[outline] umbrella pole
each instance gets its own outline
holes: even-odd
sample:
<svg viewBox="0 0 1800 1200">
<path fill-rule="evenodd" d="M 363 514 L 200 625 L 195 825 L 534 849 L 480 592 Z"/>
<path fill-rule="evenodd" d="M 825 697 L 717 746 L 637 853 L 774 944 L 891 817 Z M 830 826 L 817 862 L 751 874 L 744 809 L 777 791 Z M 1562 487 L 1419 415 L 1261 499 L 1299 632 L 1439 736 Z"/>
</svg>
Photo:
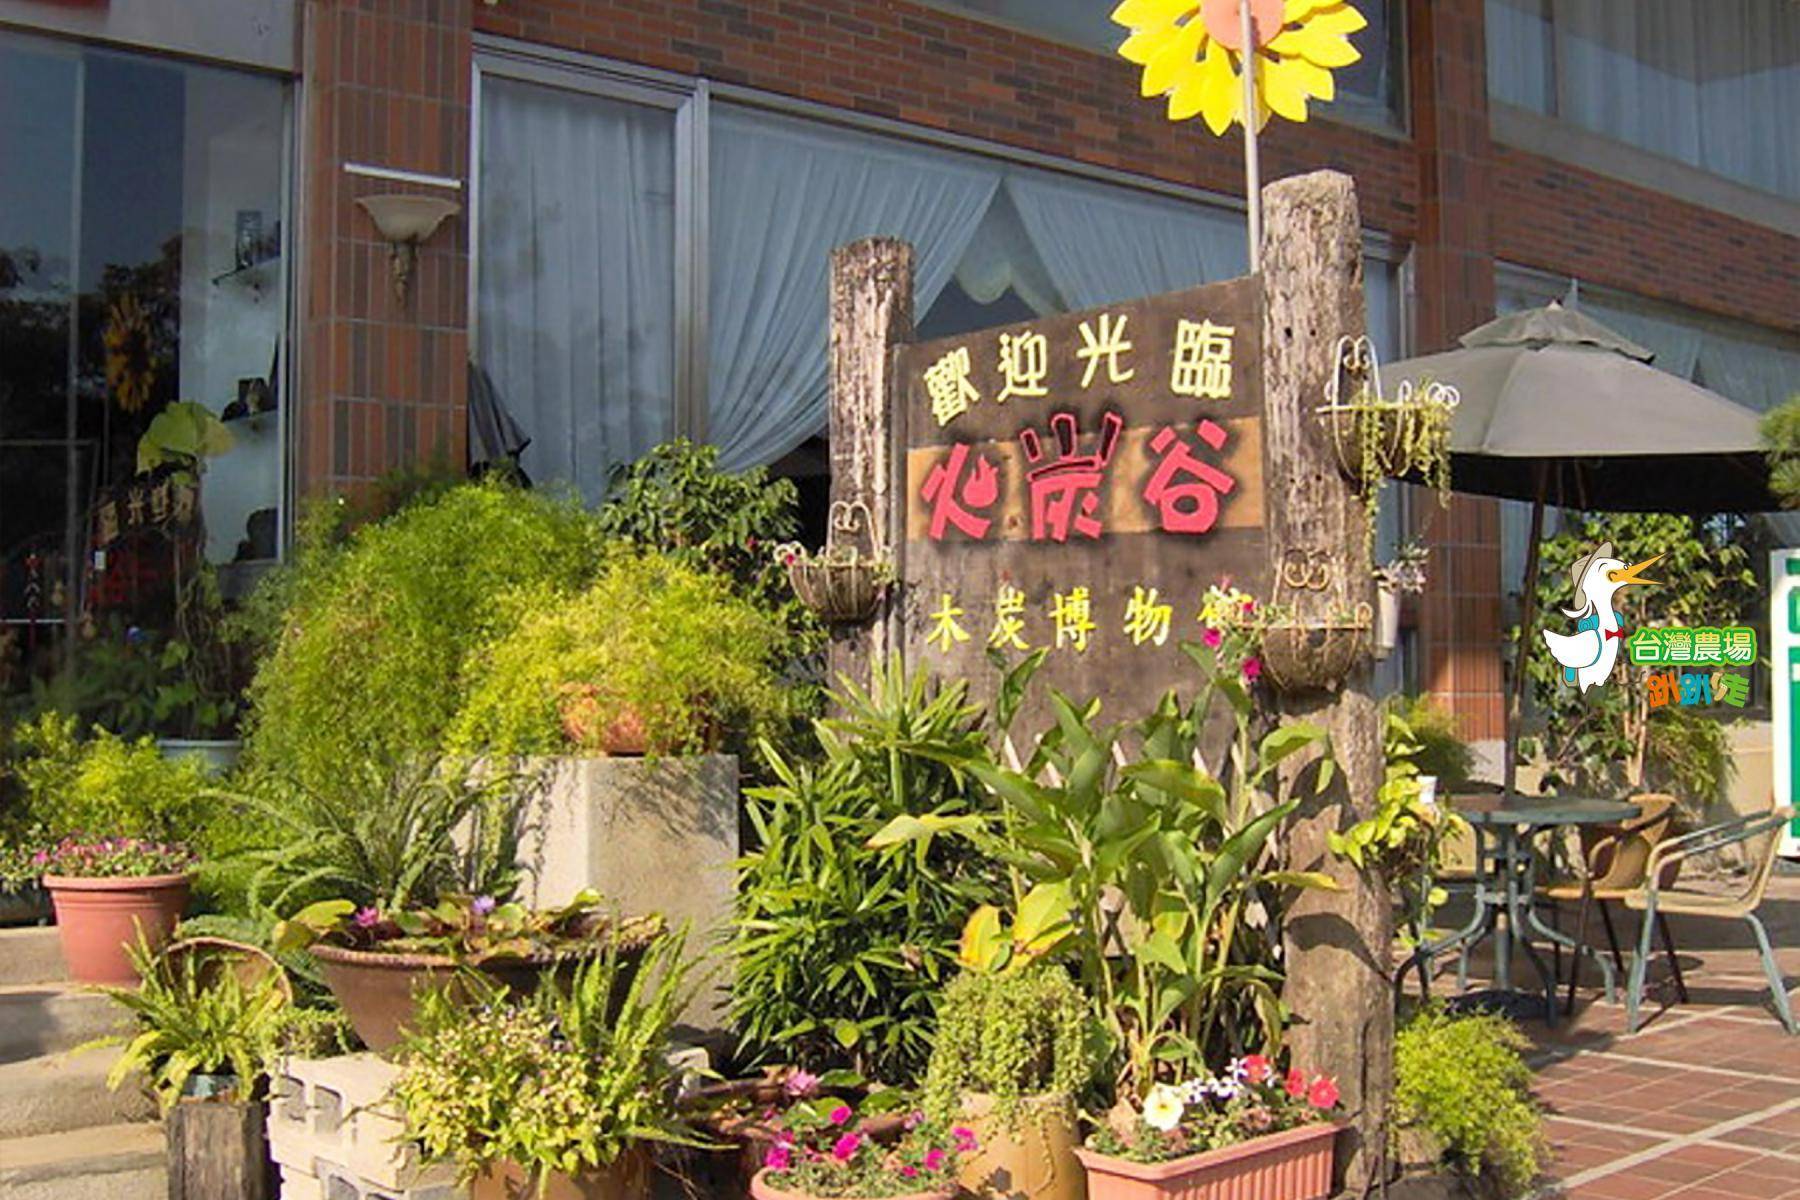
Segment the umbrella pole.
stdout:
<svg viewBox="0 0 1800 1200">
<path fill-rule="evenodd" d="M 1540 549 L 1545 505 L 1543 472 L 1540 467 L 1537 495 L 1534 501 L 1528 537 L 1527 561 L 1519 638 L 1516 643 L 1514 668 L 1507 708 L 1504 742 L 1504 790 L 1509 797 L 1515 793 L 1519 732 L 1526 676 L 1525 663 L 1536 616 L 1536 592 L 1540 563 Z"/>
</svg>

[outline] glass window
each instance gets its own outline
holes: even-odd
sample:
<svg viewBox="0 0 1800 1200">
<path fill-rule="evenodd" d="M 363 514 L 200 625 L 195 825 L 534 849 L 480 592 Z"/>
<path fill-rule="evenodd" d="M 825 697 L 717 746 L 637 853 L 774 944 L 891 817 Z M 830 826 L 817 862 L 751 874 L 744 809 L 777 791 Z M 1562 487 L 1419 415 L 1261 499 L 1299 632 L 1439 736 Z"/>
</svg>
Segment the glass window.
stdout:
<svg viewBox="0 0 1800 1200">
<path fill-rule="evenodd" d="M 1328 115 L 1347 116 L 1398 126 L 1402 96 L 1400 75 L 1404 67 L 1403 0 L 1361 0 L 1357 6 L 1370 24 L 1351 39 L 1363 56 L 1359 62 L 1335 72 L 1338 99 L 1320 110 Z M 1115 3 L 1089 0 L 931 0 L 940 6 L 991 18 L 1054 39 L 1109 53 L 1115 51 L 1127 33 L 1109 19 Z"/>
<path fill-rule="evenodd" d="M 0 674 L 34 668 L 70 627 L 90 633 L 114 624 L 166 628 L 202 562 L 222 567 L 278 557 L 284 456 L 279 411 L 286 312 L 282 248 L 286 193 L 287 86 L 279 79 L 0 33 L 0 640 Z M 140 449 L 171 430 L 175 417 L 209 427 L 209 452 L 198 462 L 168 458 L 140 473 Z M 178 451 L 183 439 L 173 432 L 160 443 Z"/>
<path fill-rule="evenodd" d="M 1800 110 L 1800 7 L 1781 0 L 1752 0 L 1726 5 L 1713 0 L 1661 0 L 1653 4 L 1611 0 L 1574 4 L 1550 0 L 1486 0 L 1489 90 L 1497 101 L 1530 110 L 1779 196 L 1800 197 L 1800 144 L 1790 126 Z"/>
<path fill-rule="evenodd" d="M 477 354 L 504 404 L 531 439 L 520 463 L 533 480 L 569 482 L 595 501 L 604 492 L 609 467 L 647 452 L 675 432 L 675 111 L 488 75 L 481 86 Z"/>
</svg>

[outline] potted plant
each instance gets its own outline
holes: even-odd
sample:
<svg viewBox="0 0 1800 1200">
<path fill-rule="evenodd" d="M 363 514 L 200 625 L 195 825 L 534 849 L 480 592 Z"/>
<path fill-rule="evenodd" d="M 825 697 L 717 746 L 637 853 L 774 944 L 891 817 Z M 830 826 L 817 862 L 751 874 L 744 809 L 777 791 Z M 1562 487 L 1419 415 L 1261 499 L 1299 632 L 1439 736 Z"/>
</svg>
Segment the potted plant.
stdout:
<svg viewBox="0 0 1800 1200">
<path fill-rule="evenodd" d="M 838 501 L 831 506 L 826 547 L 814 553 L 795 541 L 776 546 L 776 558 L 786 570 L 790 585 L 800 601 L 823 621 L 833 624 L 862 623 L 875 613 L 894 578 L 893 561 L 882 552 L 867 505 L 861 501 Z"/>
<path fill-rule="evenodd" d="M 900 1141 L 891 1145 L 872 1135 L 849 1104 L 835 1097 L 823 1097 L 792 1106 L 749 1191 L 755 1200 L 947 1200 L 957 1194 L 960 1158 L 979 1149 L 975 1135 L 967 1127 L 944 1129 L 915 1116 Z"/>
<path fill-rule="evenodd" d="M 606 912 L 597 892 L 585 891 L 564 907 L 537 911 L 489 896 L 446 896 L 428 908 L 385 910 L 337 899 L 315 903 L 276 927 L 274 941 L 279 951 L 308 947 L 321 965 L 324 979 L 364 1043 L 379 1054 L 393 1050 L 414 1023 L 417 1002 L 422 994 L 441 993 L 464 1005 L 472 998 L 464 973 L 473 970 L 506 992 L 529 994 L 544 972 L 569 978 L 583 963 L 606 955 L 616 959 L 619 979 L 628 981 L 647 949 L 665 932 L 659 915 L 620 919 Z"/>
<path fill-rule="evenodd" d="M 1220 1074 L 1153 1086 L 1140 1104 L 1122 1102 L 1078 1154 L 1086 1169 L 1091 1200 L 1149 1200 L 1156 1197 L 1230 1196 L 1237 1200 L 1320 1200 L 1331 1193 L 1334 1140 L 1339 1128 L 1330 1118 L 1339 1101 L 1336 1083 L 1323 1076 L 1311 1076 L 1296 1067 L 1280 1074 L 1266 1056 L 1252 1055 L 1236 1059 Z"/>
<path fill-rule="evenodd" d="M 33 924 L 46 921 L 51 913 L 50 902 L 40 883 L 40 869 L 32 862 L 36 851 L 26 846 L 0 842 L 0 925 Z"/>
<path fill-rule="evenodd" d="M 128 985 L 139 979 L 129 951 L 140 939 L 153 950 L 167 941 L 188 903 L 196 858 L 186 846 L 126 837 L 85 841 L 70 837 L 34 854 L 32 861 L 52 899 L 65 961 L 72 979 L 86 983 Z"/>
<path fill-rule="evenodd" d="M 1029 953 L 1011 955 L 1003 968 L 968 970 L 949 985 L 939 1006 L 936 1041 L 925 1083 L 925 1110 L 934 1120 L 971 1129 L 980 1147 L 963 1157 L 959 1180 L 969 1193 L 1019 1200 L 1082 1200 L 1083 1174 L 1073 1151 L 1078 1143 L 1075 1098 L 1088 1083 L 1093 1066 L 1089 1048 L 1090 1018 L 1088 1002 L 1061 965 L 1042 963 Z M 980 942 L 982 929 L 993 930 L 994 921 L 978 916 L 964 947 Z M 1012 937 L 1026 944 L 1044 939 L 1041 930 L 1020 931 L 1016 921 Z M 1066 913 L 1048 918 L 1067 929 Z"/>
<path fill-rule="evenodd" d="M 689 996 L 680 932 L 654 937 L 639 966 L 614 947 L 585 962 L 566 978 L 546 976 L 536 993 L 521 1003 L 494 995 L 478 1021 L 442 993 L 429 993 L 421 1003 L 419 1034 L 404 1046 L 394 1092 L 406 1131 L 429 1156 L 452 1159 L 473 1200 L 506 1200 L 528 1194 L 552 1200 L 648 1200 L 651 1143 L 703 1144 L 675 1116 L 676 1081 L 668 1054 L 670 1033 Z"/>
<path fill-rule="evenodd" d="M 137 988 L 107 987 L 103 990 L 132 1015 L 136 1030 L 82 1046 L 125 1045 L 108 1076 L 108 1087 L 116 1089 L 129 1078 L 141 1078 L 157 1098 L 164 1120 L 170 1162 L 185 1168 L 172 1173 L 172 1181 L 185 1179 L 197 1198 L 226 1193 L 249 1200 L 264 1200 L 275 1192 L 263 1121 L 268 1067 L 280 1051 L 294 995 L 285 972 L 265 951 L 211 937 L 173 943 L 159 954 L 142 943 L 130 951 L 142 982 Z M 189 1192 L 171 1187 L 176 1200 Z"/>
<path fill-rule="evenodd" d="M 1285 693 L 1335 690 L 1368 652 L 1372 615 L 1366 603 L 1354 606 L 1332 605 L 1321 619 L 1301 619 L 1285 612 L 1269 621 L 1262 630 L 1261 660 L 1272 682 Z"/>
<path fill-rule="evenodd" d="M 534 605 L 515 630 L 486 650 L 469 698 L 451 730 L 451 744 L 473 752 L 512 754 L 689 754 L 716 751 L 729 727 L 754 731 L 769 724 L 781 710 L 783 700 L 774 665 L 784 635 L 774 620 L 734 593 L 728 580 L 655 553 L 622 553 L 608 563 L 593 586 L 556 604 Z"/>
<path fill-rule="evenodd" d="M 757 1077 L 721 1081 L 700 1086 L 684 1097 L 682 1111 L 687 1121 L 728 1153 L 709 1157 L 705 1165 L 715 1189 L 731 1195 L 746 1195 L 753 1176 L 762 1168 L 767 1152 L 782 1135 L 785 1113 L 795 1105 L 813 1101 L 827 1094 L 863 1098 L 862 1128 L 878 1142 L 893 1142 L 905 1129 L 907 1117 L 901 1110 L 902 1093 L 890 1090 L 871 1091 L 864 1077 L 842 1069 L 815 1074 L 797 1066 L 768 1067 Z"/>
<path fill-rule="evenodd" d="M 1374 575 L 1377 586 L 1377 602 L 1373 649 L 1377 657 L 1386 658 L 1397 646 L 1403 596 L 1423 594 L 1427 581 L 1426 572 L 1430 552 L 1418 540 L 1409 540 L 1397 548 L 1393 559 L 1375 568 Z"/>
</svg>

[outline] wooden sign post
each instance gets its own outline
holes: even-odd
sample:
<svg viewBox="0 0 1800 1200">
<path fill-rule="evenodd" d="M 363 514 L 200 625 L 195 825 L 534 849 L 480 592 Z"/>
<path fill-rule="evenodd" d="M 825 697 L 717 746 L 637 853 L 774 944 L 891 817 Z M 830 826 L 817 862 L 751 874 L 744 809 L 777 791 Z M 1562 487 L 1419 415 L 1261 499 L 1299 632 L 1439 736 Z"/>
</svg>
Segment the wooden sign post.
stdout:
<svg viewBox="0 0 1800 1200">
<path fill-rule="evenodd" d="M 1370 692 L 1370 665 L 1364 660 L 1336 692 L 1282 698 L 1282 713 L 1327 727 L 1338 765 L 1333 785 L 1320 795 L 1308 784 L 1294 790 L 1303 803 L 1288 828 L 1287 867 L 1327 872 L 1342 890 L 1302 892 L 1289 910 L 1284 928 L 1285 1002 L 1297 1021 L 1289 1035 L 1295 1062 L 1335 1075 L 1354 1125 L 1347 1155 L 1340 1154 L 1351 1190 L 1359 1189 L 1382 1162 L 1382 1130 L 1392 1086 L 1393 996 L 1388 980 L 1393 924 L 1389 891 L 1328 851 L 1326 836 L 1371 814 L 1384 774 L 1380 712 Z M 1273 183 L 1264 191 L 1265 406 L 1269 489 L 1280 501 L 1270 505 L 1268 531 L 1272 563 L 1291 553 L 1329 557 L 1350 603 L 1374 601 L 1362 503 L 1340 471 L 1313 418 L 1335 367 L 1337 338 L 1362 335 L 1365 329 L 1360 224 L 1352 179 L 1338 172 L 1318 172 Z M 1305 773 L 1312 765 L 1298 763 L 1288 773 Z"/>
</svg>

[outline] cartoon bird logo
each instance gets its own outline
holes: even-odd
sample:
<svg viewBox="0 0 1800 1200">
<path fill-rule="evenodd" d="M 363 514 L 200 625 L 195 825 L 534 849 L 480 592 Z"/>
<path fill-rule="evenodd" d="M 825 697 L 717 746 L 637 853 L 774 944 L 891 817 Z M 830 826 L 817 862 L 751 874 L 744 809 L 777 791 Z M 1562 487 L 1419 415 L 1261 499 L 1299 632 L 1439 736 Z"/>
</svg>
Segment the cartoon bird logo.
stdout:
<svg viewBox="0 0 1800 1200">
<path fill-rule="evenodd" d="M 1543 638 L 1552 655 L 1563 667 L 1563 680 L 1577 685 L 1583 694 L 1590 687 L 1604 683 L 1611 675 L 1623 636 L 1617 612 L 1613 606 L 1615 594 L 1627 585 L 1654 585 L 1660 581 L 1641 578 L 1640 573 L 1664 557 L 1660 554 L 1629 567 L 1613 556 L 1612 543 L 1604 542 L 1574 565 L 1571 575 L 1579 606 L 1562 610 L 1568 617 L 1577 618 L 1575 634 L 1565 635 L 1543 630 Z"/>
</svg>

